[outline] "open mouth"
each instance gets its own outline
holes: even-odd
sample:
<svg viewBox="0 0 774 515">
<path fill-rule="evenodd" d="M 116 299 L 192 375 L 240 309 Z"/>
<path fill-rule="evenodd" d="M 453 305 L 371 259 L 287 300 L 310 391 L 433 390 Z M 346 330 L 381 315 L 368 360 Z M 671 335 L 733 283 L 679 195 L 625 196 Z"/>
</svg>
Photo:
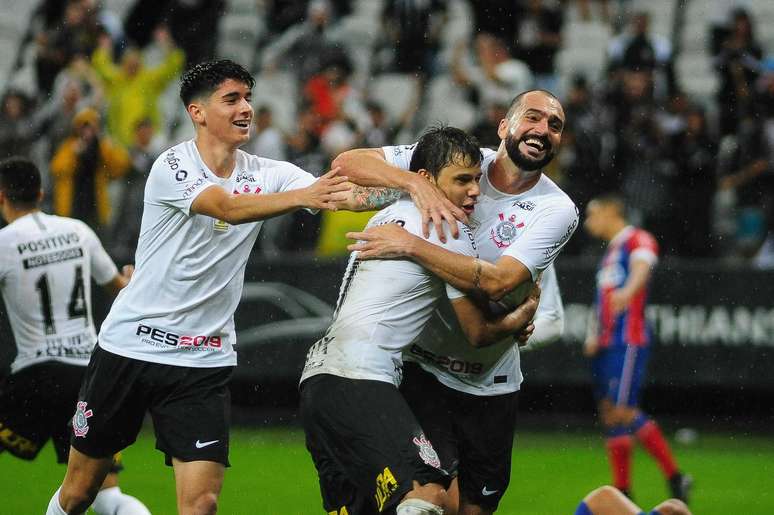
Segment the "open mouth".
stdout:
<svg viewBox="0 0 774 515">
<path fill-rule="evenodd" d="M 526 146 L 529 153 L 532 154 L 538 154 L 542 153 L 546 151 L 550 148 L 550 144 L 546 140 L 542 138 L 532 136 L 522 139 L 522 143 Z"/>
<path fill-rule="evenodd" d="M 242 129 L 249 129 L 250 124 L 250 120 L 238 120 L 233 122 L 233 126 L 234 125 Z"/>
<path fill-rule="evenodd" d="M 461 209 L 468 215 L 472 214 L 474 212 L 475 206 L 474 204 L 471 204 L 467 205 L 462 205 Z"/>
</svg>

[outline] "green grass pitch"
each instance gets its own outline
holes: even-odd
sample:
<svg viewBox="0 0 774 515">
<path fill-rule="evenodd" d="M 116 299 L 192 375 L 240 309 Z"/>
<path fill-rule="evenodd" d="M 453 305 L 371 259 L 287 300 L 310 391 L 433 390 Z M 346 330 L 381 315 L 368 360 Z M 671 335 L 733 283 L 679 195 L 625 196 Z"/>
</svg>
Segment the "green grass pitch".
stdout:
<svg viewBox="0 0 774 515">
<path fill-rule="evenodd" d="M 219 510 L 221 514 L 248 515 L 301 515 L 322 513 L 314 469 L 303 445 L 303 435 L 298 429 L 234 429 L 232 437 L 231 458 L 232 466 L 227 472 Z M 593 488 L 610 480 L 601 437 L 591 433 L 525 432 L 518 436 L 514 454 L 511 485 L 501 504 L 498 514 L 551 515 L 571 515 L 580 498 Z M 774 514 L 774 439 L 723 434 L 701 435 L 695 445 L 674 447 L 682 468 L 694 475 L 696 481 L 692 506 L 696 515 Z M 48 445 L 35 462 L 24 462 L 4 453 L 0 457 L 0 513 L 11 515 L 43 514 L 50 495 L 64 476 L 64 466 L 55 465 L 52 447 Z M 163 465 L 163 456 L 155 450 L 152 431 L 145 428 L 136 444 L 124 452 L 126 470 L 120 475 L 123 489 L 143 500 L 155 515 L 175 514 L 173 471 Z M 648 509 L 667 496 L 666 487 L 656 466 L 642 451 L 637 450 L 634 464 L 634 493 L 638 502 Z"/>
</svg>

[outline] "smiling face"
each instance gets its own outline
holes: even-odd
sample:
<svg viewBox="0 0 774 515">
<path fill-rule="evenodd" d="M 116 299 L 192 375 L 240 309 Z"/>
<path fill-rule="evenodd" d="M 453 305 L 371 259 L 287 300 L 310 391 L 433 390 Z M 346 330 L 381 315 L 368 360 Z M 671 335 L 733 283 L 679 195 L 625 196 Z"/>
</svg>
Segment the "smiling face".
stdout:
<svg viewBox="0 0 774 515">
<path fill-rule="evenodd" d="M 475 204 L 480 193 L 479 183 L 482 173 L 479 165 L 472 166 L 468 166 L 457 164 L 450 164 L 439 171 L 436 180 L 436 184 L 438 187 L 455 206 L 459 207 L 469 216 L 473 213 Z"/>
<path fill-rule="evenodd" d="M 565 121 L 565 116 L 559 101 L 542 91 L 533 91 L 523 95 L 519 104 L 508 119 L 501 120 L 498 130 L 498 134 L 505 143 L 505 148 L 509 157 L 518 168 L 525 171 L 533 171 L 543 169 L 554 157 L 558 150 Z"/>
<path fill-rule="evenodd" d="M 250 104 L 251 96 L 251 89 L 243 82 L 232 79 L 226 79 L 204 100 L 194 99 L 188 107 L 189 113 L 196 124 L 205 130 L 216 139 L 230 145 L 236 147 L 248 141 L 250 134 L 250 128 L 253 116 L 253 109 Z"/>
</svg>

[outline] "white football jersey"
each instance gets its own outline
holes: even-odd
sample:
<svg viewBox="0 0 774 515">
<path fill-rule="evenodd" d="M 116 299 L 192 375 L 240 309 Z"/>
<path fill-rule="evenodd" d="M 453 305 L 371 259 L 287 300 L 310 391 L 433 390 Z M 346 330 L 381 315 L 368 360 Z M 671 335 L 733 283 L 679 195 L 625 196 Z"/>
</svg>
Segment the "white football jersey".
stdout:
<svg viewBox="0 0 774 515">
<path fill-rule="evenodd" d="M 83 221 L 46 214 L 38 211 L 21 217 L 0 230 L 0 287 L 17 348 L 17 355 L 11 366 L 12 373 L 41 362 L 52 361 L 87 366 L 96 339 L 96 335 L 91 312 L 91 278 L 99 284 L 106 284 L 118 274 L 118 270 L 93 231 Z"/>
<path fill-rule="evenodd" d="M 497 153 L 490 149 L 481 149 L 483 156 L 482 164 L 481 193 L 470 220 L 479 257 L 494 264 L 502 255 L 515 258 L 529 269 L 533 280 L 539 279 L 544 270 L 551 264 L 578 226 L 578 211 L 571 199 L 547 176 L 542 174 L 537 184 L 527 191 L 514 196 L 500 191 L 489 182 L 488 173 Z M 404 358 L 418 362 L 447 386 L 465 392 L 478 395 L 496 395 L 517 391 L 523 379 L 521 372 L 518 347 L 511 339 L 489 347 L 478 349 L 471 347 L 456 324 L 456 317 L 450 317 L 441 309 L 438 317 L 432 317 L 428 327 L 404 353 Z M 383 147 L 387 162 L 408 170 L 415 145 Z"/>
<path fill-rule="evenodd" d="M 208 187 L 220 187 L 232 194 L 255 195 L 280 192 L 307 187 L 316 180 L 314 176 L 289 163 L 260 158 L 237 149 L 236 164 L 230 178 L 220 178 L 209 170 L 202 160 L 194 142 L 190 140 L 179 144 L 161 154 L 152 167 L 146 184 L 141 228 L 136 255 L 136 270 L 129 285 L 121 291 L 102 326 L 99 336 L 99 345 L 112 353 L 139 360 L 180 366 L 203 367 L 231 366 L 236 365 L 234 315 L 242 292 L 246 262 L 263 222 L 234 225 L 203 215 L 190 213 L 190 208 L 195 198 Z"/>
<path fill-rule="evenodd" d="M 407 259 L 359 261 L 356 252 L 351 255 L 342 283 L 333 322 L 323 338 L 310 348 L 302 375 L 301 381 L 318 374 L 328 374 L 354 379 L 377 380 L 399 385 L 401 379 L 402 361 L 401 352 L 418 336 L 443 296 L 452 299 L 462 297 L 461 293 L 419 265 Z M 391 223 L 397 223 L 413 234 L 422 235 L 422 222 L 420 213 L 410 200 L 403 199 L 377 213 L 368 223 L 367 227 Z M 441 243 L 434 231 L 428 241 L 454 252 L 471 256 L 476 256 L 473 236 L 467 227 L 459 223 L 460 235 L 458 239 L 448 238 L 447 243 Z"/>
</svg>

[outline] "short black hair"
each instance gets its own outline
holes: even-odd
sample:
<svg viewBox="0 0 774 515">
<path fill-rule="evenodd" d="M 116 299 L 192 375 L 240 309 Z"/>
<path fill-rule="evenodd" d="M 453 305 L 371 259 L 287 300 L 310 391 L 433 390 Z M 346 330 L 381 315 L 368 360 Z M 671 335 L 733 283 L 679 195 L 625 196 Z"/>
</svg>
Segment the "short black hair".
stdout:
<svg viewBox="0 0 774 515">
<path fill-rule="evenodd" d="M 620 193 L 613 191 L 607 191 L 591 199 L 590 203 L 593 202 L 603 205 L 613 207 L 624 218 L 626 218 L 626 202 L 624 197 Z"/>
<path fill-rule="evenodd" d="M 530 93 L 535 92 L 541 92 L 554 99 L 561 104 L 560 100 L 556 95 L 549 91 L 545 89 L 536 88 L 524 91 L 520 93 L 512 100 L 510 105 L 506 116 L 506 120 L 510 119 L 521 104 L 524 96 Z"/>
<path fill-rule="evenodd" d="M 436 178 L 441 170 L 449 165 L 456 164 L 462 166 L 476 166 L 482 161 L 482 155 L 477 140 L 460 129 L 451 126 L 437 125 L 430 128 L 423 133 L 416 145 L 410 163 L 410 170 L 417 172 L 423 168 Z"/>
<path fill-rule="evenodd" d="M 28 159 L 23 157 L 16 156 L 0 161 L 0 189 L 12 205 L 20 207 L 33 207 L 37 205 L 39 193 L 41 190 L 41 175 L 36 165 Z"/>
<path fill-rule="evenodd" d="M 254 78 L 243 66 L 231 60 L 224 59 L 201 62 L 195 65 L 186 71 L 180 79 L 180 97 L 186 108 L 194 98 L 204 95 L 209 96 L 226 80 L 231 79 L 245 83 L 251 91 L 255 84 Z"/>
</svg>

